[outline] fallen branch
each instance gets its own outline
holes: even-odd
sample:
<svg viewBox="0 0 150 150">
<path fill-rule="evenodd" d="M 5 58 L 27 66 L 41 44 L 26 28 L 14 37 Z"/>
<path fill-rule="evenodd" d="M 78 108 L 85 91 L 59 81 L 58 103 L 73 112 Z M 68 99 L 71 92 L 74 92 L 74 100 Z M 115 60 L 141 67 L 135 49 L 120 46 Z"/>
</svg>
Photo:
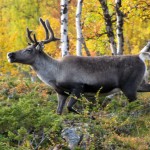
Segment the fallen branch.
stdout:
<svg viewBox="0 0 150 150">
<path fill-rule="evenodd" d="M 144 80 L 138 88 L 137 92 L 150 92 L 150 84 L 149 83 L 145 83 Z"/>
</svg>

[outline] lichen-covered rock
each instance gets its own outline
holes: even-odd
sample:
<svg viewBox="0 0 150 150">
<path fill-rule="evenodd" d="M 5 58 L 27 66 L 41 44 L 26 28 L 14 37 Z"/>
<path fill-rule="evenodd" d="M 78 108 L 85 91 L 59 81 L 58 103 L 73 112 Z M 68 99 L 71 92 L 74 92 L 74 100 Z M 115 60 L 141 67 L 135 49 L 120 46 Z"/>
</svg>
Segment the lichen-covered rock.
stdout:
<svg viewBox="0 0 150 150">
<path fill-rule="evenodd" d="M 82 136 L 83 136 L 79 127 L 72 127 L 68 128 L 65 128 L 62 132 L 61 134 L 63 138 L 67 141 L 68 145 L 68 147 L 72 150 L 77 146 L 78 146 L 79 142 L 80 143 Z"/>
</svg>

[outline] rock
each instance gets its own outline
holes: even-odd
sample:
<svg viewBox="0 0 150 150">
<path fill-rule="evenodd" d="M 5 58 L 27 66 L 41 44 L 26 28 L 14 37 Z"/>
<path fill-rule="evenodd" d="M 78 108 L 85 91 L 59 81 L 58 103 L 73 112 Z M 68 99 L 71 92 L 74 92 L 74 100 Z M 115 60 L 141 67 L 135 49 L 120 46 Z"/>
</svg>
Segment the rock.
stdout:
<svg viewBox="0 0 150 150">
<path fill-rule="evenodd" d="M 68 147 L 72 150 L 77 146 L 78 146 L 81 141 L 83 137 L 83 135 L 80 130 L 80 128 L 76 127 L 69 127 L 71 128 L 66 128 L 63 130 L 61 134 L 64 139 L 65 139 L 68 144 Z"/>
</svg>

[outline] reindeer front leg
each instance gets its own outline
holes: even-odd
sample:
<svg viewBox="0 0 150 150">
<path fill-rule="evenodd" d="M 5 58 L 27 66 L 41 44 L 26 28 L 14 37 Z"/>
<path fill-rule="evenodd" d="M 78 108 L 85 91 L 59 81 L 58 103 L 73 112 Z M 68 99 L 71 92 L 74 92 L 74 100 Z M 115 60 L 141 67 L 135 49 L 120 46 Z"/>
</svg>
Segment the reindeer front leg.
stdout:
<svg viewBox="0 0 150 150">
<path fill-rule="evenodd" d="M 68 95 L 64 95 L 58 94 L 57 97 L 58 97 L 58 101 L 57 114 L 61 115 L 63 110 L 63 108 L 66 102 L 66 100 L 68 97 Z"/>
</svg>

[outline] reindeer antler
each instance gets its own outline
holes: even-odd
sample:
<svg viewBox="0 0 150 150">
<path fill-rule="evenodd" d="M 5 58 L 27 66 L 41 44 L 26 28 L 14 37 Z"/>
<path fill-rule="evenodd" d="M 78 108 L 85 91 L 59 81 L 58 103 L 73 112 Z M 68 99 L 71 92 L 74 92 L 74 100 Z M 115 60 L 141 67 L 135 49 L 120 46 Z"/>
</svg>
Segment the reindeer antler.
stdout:
<svg viewBox="0 0 150 150">
<path fill-rule="evenodd" d="M 49 36 L 48 30 L 46 26 L 45 21 L 44 22 L 42 18 L 39 18 L 40 23 L 41 23 L 45 30 L 46 36 L 45 40 L 46 40 L 50 37 Z"/>
<path fill-rule="evenodd" d="M 32 30 L 29 30 L 29 28 L 26 29 L 27 33 L 27 36 L 31 43 L 35 43 L 35 42 L 32 38 L 31 36 Z"/>
<path fill-rule="evenodd" d="M 45 44 L 46 44 L 52 41 L 60 40 L 58 39 L 60 38 L 55 38 L 54 33 L 52 29 L 48 20 L 44 21 L 43 20 L 42 18 L 39 18 L 40 23 L 41 23 L 44 28 L 45 32 L 45 40 L 41 41 Z M 32 38 L 31 33 L 32 35 L 32 30 L 29 30 L 29 28 L 27 28 L 27 36 L 31 43 L 36 44 L 38 44 L 39 43 L 36 38 L 36 36 L 34 33 L 34 38 Z"/>
<path fill-rule="evenodd" d="M 44 41 L 41 41 L 45 44 L 46 44 L 52 41 L 61 40 L 59 38 L 55 38 L 54 33 L 52 29 L 48 20 L 47 20 L 44 22 L 41 17 L 40 19 L 39 19 L 44 28 L 46 33 L 46 37 Z M 50 37 L 49 35 L 50 32 Z"/>
</svg>

